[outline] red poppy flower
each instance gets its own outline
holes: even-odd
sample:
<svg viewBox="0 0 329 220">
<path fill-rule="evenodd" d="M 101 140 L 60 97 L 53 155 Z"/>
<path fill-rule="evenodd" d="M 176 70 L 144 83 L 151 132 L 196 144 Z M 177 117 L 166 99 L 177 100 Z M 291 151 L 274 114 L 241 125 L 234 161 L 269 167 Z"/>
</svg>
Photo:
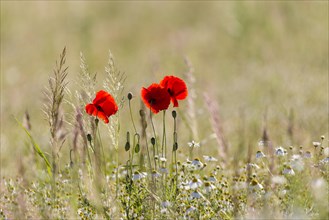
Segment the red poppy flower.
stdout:
<svg viewBox="0 0 329 220">
<path fill-rule="evenodd" d="M 153 113 L 158 113 L 159 111 L 167 109 L 170 103 L 170 96 L 166 89 L 159 85 L 154 83 L 155 84 L 151 84 L 148 88 L 142 88 L 141 92 L 141 96 L 143 101 L 147 107 L 151 109 Z"/>
<path fill-rule="evenodd" d="M 177 77 L 173 76 L 166 76 L 160 83 L 160 85 L 164 87 L 168 92 L 170 95 L 172 103 L 173 101 L 174 107 L 178 107 L 178 101 L 176 100 L 182 100 L 186 98 L 188 94 L 187 86 L 183 80 Z"/>
<path fill-rule="evenodd" d="M 96 97 L 93 101 L 93 103 L 87 104 L 85 108 L 87 113 L 87 114 L 95 116 L 102 119 L 105 123 L 109 122 L 108 116 L 109 117 L 117 112 L 118 108 L 116 103 L 113 97 L 108 93 L 106 91 L 100 90 L 101 91 L 97 92 Z"/>
</svg>

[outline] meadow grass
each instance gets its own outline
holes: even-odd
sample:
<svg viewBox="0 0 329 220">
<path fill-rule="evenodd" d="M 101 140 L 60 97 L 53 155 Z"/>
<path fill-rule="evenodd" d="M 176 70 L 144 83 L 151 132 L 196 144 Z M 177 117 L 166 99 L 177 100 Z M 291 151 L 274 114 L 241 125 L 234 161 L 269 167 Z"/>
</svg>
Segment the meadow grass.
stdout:
<svg viewBox="0 0 329 220">
<path fill-rule="evenodd" d="M 22 123 L 16 119 L 22 130 L 27 134 L 26 141 L 28 167 L 22 161 L 18 161 L 19 170 L 15 178 L 4 176 L 1 183 L 1 218 L 6 219 L 67 219 L 71 218 L 92 219 L 225 219 L 244 218 L 281 219 L 300 218 L 323 219 L 328 217 L 329 149 L 326 145 L 326 137 L 322 136 L 315 140 L 309 148 L 291 144 L 284 146 L 274 146 L 268 130 L 266 114 L 263 120 L 263 129 L 256 147 L 242 140 L 236 149 L 248 148 L 245 156 L 235 156 L 230 149 L 225 136 L 218 105 L 208 94 L 203 95 L 210 115 L 213 134 L 211 138 L 216 138 L 217 149 L 211 154 L 203 155 L 209 140 L 195 141 L 196 118 L 193 82 L 193 70 L 190 63 L 186 76 L 190 95 L 187 99 L 188 108 L 179 107 L 166 116 L 166 110 L 161 114 L 155 114 L 144 106 L 140 111 L 135 105 L 139 97 L 129 92 L 125 98 L 123 93 L 125 76 L 116 66 L 112 54 L 109 54 L 109 61 L 105 71 L 104 89 L 110 92 L 119 106 L 118 113 L 110 117 L 110 123 L 104 127 L 99 119 L 84 113 L 84 106 L 91 101 L 96 92 L 93 88 L 97 77 L 89 73 L 86 62 L 81 54 L 81 75 L 77 78 L 82 89 L 72 92 L 67 86 L 66 48 L 64 48 L 49 80 L 49 84 L 45 91 L 44 111 L 49 123 L 50 144 L 51 154 L 41 148 L 31 132 L 32 123 L 27 112 Z M 120 113 L 124 107 L 129 108 L 130 120 L 127 131 L 121 132 L 120 117 L 126 117 Z M 180 140 L 181 130 L 179 124 L 184 124 L 192 140 L 183 145 Z M 293 144 L 293 122 L 291 118 L 287 135 Z M 120 141 L 120 135 L 126 134 L 125 144 Z M 73 138 L 66 138 L 69 133 L 73 134 Z M 64 102 L 71 108 L 63 108 Z M 34 176 L 28 176 L 32 169 Z M 244 132 L 242 126 L 240 135 Z"/>
<path fill-rule="evenodd" d="M 1 1 L 1 146 L 0 215 L 2 219 L 233 219 L 328 219 L 329 212 L 328 141 L 328 1 L 296 2 L 292 1 L 280 2 L 168 2 L 28 2 Z M 155 81 L 158 81 L 166 75 L 178 75 L 188 84 L 189 97 L 180 103 L 180 108 L 169 108 L 166 113 L 152 114 L 140 100 L 140 89 Z M 118 113 L 110 117 L 110 123 L 106 124 L 85 113 L 85 105 L 91 102 L 101 88 L 113 95 L 119 107 Z M 67 47 L 54 65 L 55 56 L 63 45 Z M 162 156 L 162 147 L 166 152 L 166 156 Z M 114 59 L 108 48 L 116 55 Z"/>
</svg>

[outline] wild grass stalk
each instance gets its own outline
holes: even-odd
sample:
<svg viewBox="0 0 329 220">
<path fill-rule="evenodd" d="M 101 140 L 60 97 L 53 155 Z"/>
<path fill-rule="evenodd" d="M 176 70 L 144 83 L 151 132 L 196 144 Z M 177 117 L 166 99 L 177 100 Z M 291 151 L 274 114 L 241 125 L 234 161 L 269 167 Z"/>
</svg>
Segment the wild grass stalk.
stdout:
<svg viewBox="0 0 329 220">
<path fill-rule="evenodd" d="M 66 57 L 66 46 L 62 52 L 60 56 L 59 62 L 56 62 L 56 65 L 53 71 L 53 77 L 49 77 L 49 84 L 44 93 L 47 101 L 44 105 L 44 112 L 47 118 L 49 125 L 50 129 L 51 141 L 50 139 L 52 154 L 52 172 L 54 179 L 57 172 L 58 160 L 58 154 L 65 139 L 61 136 L 60 132 L 62 131 L 63 127 L 63 116 L 61 113 L 61 106 L 64 98 L 65 90 L 67 84 L 66 80 L 68 67 L 65 67 Z M 60 140 L 63 143 L 59 143 Z"/>
</svg>

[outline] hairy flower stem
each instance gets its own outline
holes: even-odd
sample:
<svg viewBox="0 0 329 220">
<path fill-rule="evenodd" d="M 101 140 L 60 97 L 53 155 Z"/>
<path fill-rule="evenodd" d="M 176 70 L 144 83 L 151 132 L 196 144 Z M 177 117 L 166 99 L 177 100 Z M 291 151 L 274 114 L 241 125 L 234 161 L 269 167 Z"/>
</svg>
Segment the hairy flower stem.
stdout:
<svg viewBox="0 0 329 220">
<path fill-rule="evenodd" d="M 101 147 L 102 158 L 103 162 L 102 160 L 103 168 L 105 177 L 107 172 L 106 166 L 106 163 L 104 150 L 101 138 L 100 132 L 98 128 L 97 126 L 97 128 L 98 138 L 100 147 Z"/>
<path fill-rule="evenodd" d="M 96 179 L 97 177 L 99 184 L 100 182 L 100 178 L 103 171 L 105 177 L 106 175 L 105 156 L 103 147 L 99 130 L 99 125 L 98 127 L 99 121 L 99 120 L 96 116 L 95 123 L 95 128 L 93 133 L 94 139 L 94 149 L 95 167 L 96 171 L 95 169 Z"/>
<path fill-rule="evenodd" d="M 154 135 L 156 146 L 156 153 L 158 157 L 159 155 L 159 145 L 158 145 L 156 133 L 154 125 L 153 120 L 151 109 L 150 107 L 150 119 Z"/>
<path fill-rule="evenodd" d="M 133 148 L 132 152 L 131 165 L 131 171 L 132 173 L 132 168 L 134 156 L 135 148 L 136 147 L 135 138 L 137 135 L 137 141 L 138 139 L 137 143 L 139 144 L 139 140 L 140 138 L 135 125 L 132 113 L 131 104 L 131 99 L 128 99 L 129 111 L 131 119 L 135 133 L 134 137 L 133 138 L 133 146 L 132 144 Z"/>
<path fill-rule="evenodd" d="M 133 138 L 133 144 L 131 150 L 132 154 L 131 161 L 131 174 L 132 172 L 133 161 L 134 159 L 135 147 L 136 143 L 135 142 L 135 135 Z"/>
<path fill-rule="evenodd" d="M 162 147 L 162 157 L 165 157 L 166 159 L 166 137 L 165 122 L 165 115 L 166 111 L 164 109 L 163 114 L 163 132 Z"/>
<path fill-rule="evenodd" d="M 145 144 L 147 151 L 149 166 L 150 166 L 149 169 L 150 167 L 150 172 L 152 172 L 152 166 L 150 154 L 149 150 L 148 145 L 147 137 L 145 137 Z"/>
<path fill-rule="evenodd" d="M 163 113 L 163 129 L 162 146 L 162 156 L 163 158 L 167 158 L 166 147 L 166 131 L 165 120 L 166 110 L 164 110 Z M 163 190 L 165 200 L 166 192 L 165 194 L 167 187 L 167 175 L 165 172 L 162 179 L 163 183 L 162 184 L 163 186 Z M 166 161 L 162 162 L 163 165 L 164 163 L 164 167 L 167 168 L 167 164 Z"/>
<path fill-rule="evenodd" d="M 156 157 L 155 151 L 156 152 L 155 146 L 152 142 L 153 152 L 153 156 L 154 162 L 155 170 L 157 170 L 157 166 Z"/>
<path fill-rule="evenodd" d="M 131 101 L 132 100 L 128 99 L 129 109 L 131 120 L 134 128 L 135 134 L 137 134 L 137 130 L 135 125 L 132 113 L 131 105 Z"/>
<path fill-rule="evenodd" d="M 174 109 L 174 111 L 172 111 L 172 116 L 174 120 L 174 125 L 173 140 L 172 157 L 172 173 L 175 168 L 175 185 L 174 192 L 175 198 L 176 198 L 178 190 L 177 185 L 178 187 L 178 173 L 177 156 L 178 143 L 177 140 L 177 128 L 176 121 L 177 113 Z"/>
</svg>

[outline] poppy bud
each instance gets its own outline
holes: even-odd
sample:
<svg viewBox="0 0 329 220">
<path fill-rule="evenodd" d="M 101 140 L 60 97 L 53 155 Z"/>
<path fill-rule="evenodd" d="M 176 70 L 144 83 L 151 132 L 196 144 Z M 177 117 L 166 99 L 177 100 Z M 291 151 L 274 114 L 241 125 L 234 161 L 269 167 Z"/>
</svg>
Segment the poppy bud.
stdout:
<svg viewBox="0 0 329 220">
<path fill-rule="evenodd" d="M 128 100 L 131 100 L 133 97 L 132 93 L 130 91 L 127 96 Z"/>
<path fill-rule="evenodd" d="M 129 151 L 130 147 L 130 143 L 128 142 L 126 142 L 125 146 L 125 150 L 128 151 Z"/>
<path fill-rule="evenodd" d="M 144 117 L 145 115 L 145 111 L 144 110 L 140 110 L 139 112 L 141 117 Z"/>
<path fill-rule="evenodd" d="M 92 137 L 91 134 L 87 134 L 87 139 L 90 143 L 92 141 Z"/>
<path fill-rule="evenodd" d="M 176 151 L 178 148 L 178 143 L 176 141 L 173 145 L 173 151 Z"/>
<path fill-rule="evenodd" d="M 172 117 L 175 119 L 177 115 L 176 111 L 174 109 L 172 112 Z"/>
<path fill-rule="evenodd" d="M 138 144 L 136 144 L 135 149 L 135 153 L 138 153 L 140 150 L 140 145 Z"/>
<path fill-rule="evenodd" d="M 153 137 L 152 136 L 151 141 L 152 145 L 155 145 L 155 138 Z"/>
</svg>

